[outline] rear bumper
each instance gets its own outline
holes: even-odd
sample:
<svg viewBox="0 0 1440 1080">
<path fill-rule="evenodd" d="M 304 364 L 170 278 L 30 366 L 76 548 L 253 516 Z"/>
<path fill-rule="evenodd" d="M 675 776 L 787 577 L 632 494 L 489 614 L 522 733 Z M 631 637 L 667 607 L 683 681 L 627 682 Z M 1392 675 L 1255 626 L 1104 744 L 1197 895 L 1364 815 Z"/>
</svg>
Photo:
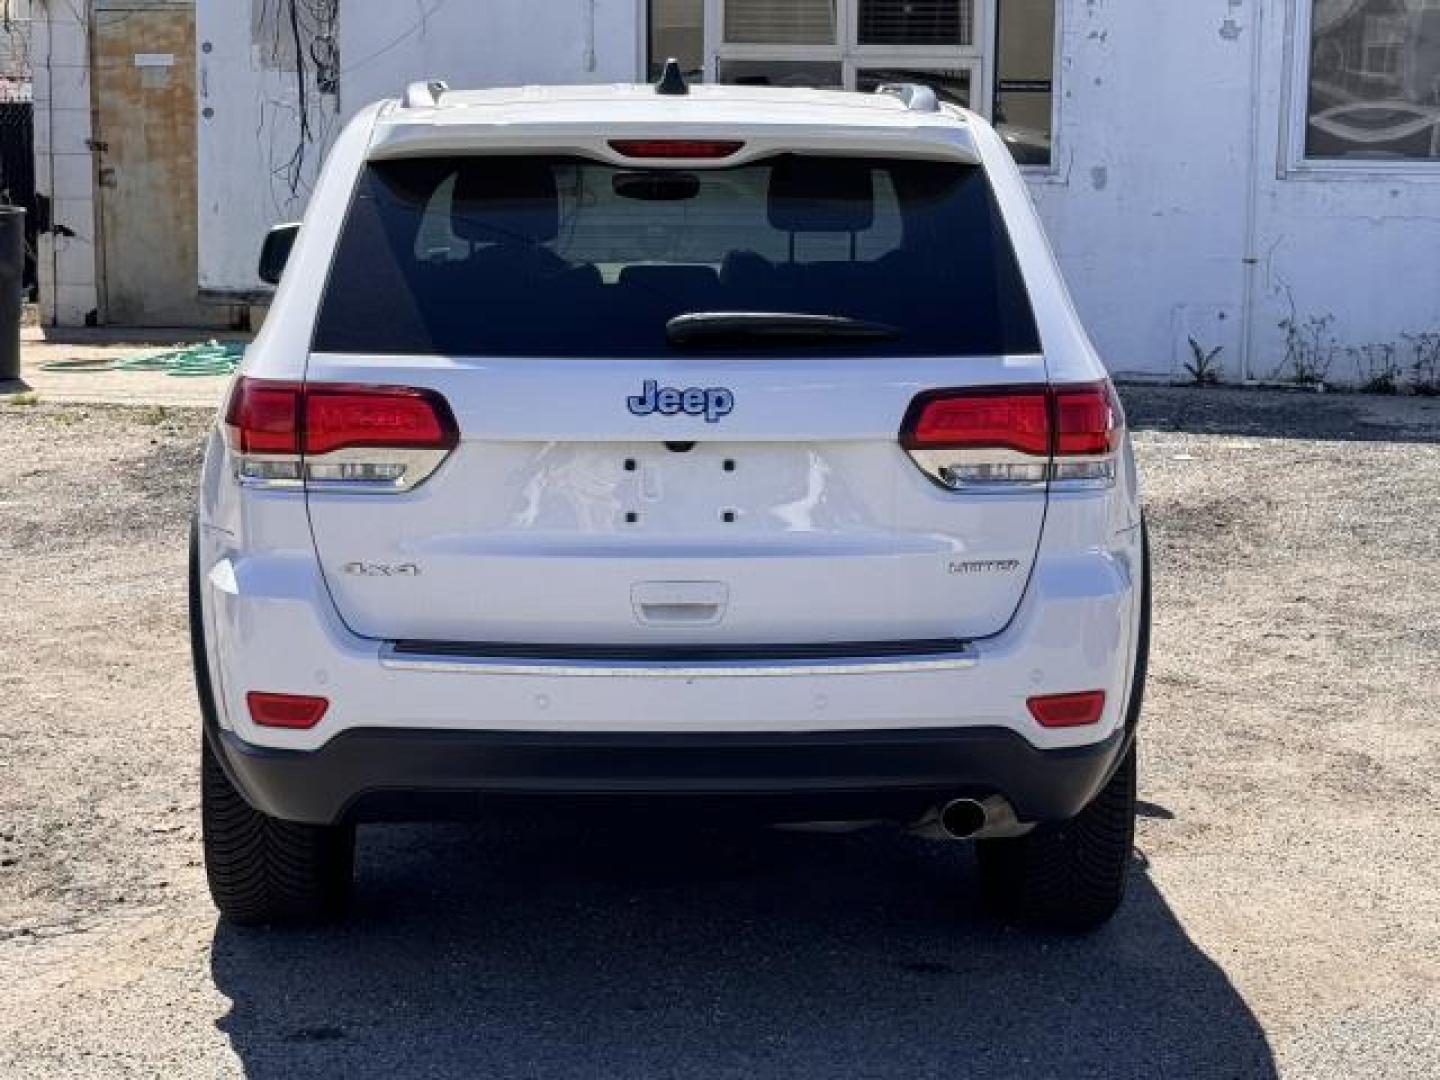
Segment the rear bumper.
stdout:
<svg viewBox="0 0 1440 1080">
<path fill-rule="evenodd" d="M 252 746 L 309 752 L 354 731 L 676 734 L 865 733 L 914 730 L 1005 729 L 1039 749 L 1052 750 L 1100 743 L 1121 727 L 1135 650 L 1136 591 L 1131 558 L 1100 552 L 1041 559 L 1013 624 L 996 637 L 959 644 L 952 652 L 915 651 L 902 655 L 746 659 L 666 656 L 664 663 L 606 656 L 515 656 L 494 647 L 465 651 L 361 639 L 340 623 L 318 574 L 314 553 L 229 557 L 218 542 L 201 559 L 208 656 L 220 727 Z M 322 696 L 331 704 L 320 724 L 303 731 L 254 725 L 244 702 L 249 689 Z M 1107 706 L 1099 722 L 1086 727 L 1044 728 L 1027 712 L 1026 699 L 1033 694 L 1105 689 Z"/>
<path fill-rule="evenodd" d="M 211 723 L 206 732 L 229 777 L 254 807 L 276 818 L 312 823 L 466 816 L 477 809 L 540 795 L 551 807 L 570 798 L 589 806 L 650 807 L 677 800 L 699 814 L 711 811 L 772 821 L 888 819 L 913 822 L 938 803 L 957 796 L 1005 796 L 1022 822 L 1055 821 L 1073 816 L 1099 791 L 1127 747 L 1129 735 L 1122 729 L 1100 743 L 1041 751 L 1015 732 L 1000 727 L 847 732 L 667 734 L 417 730 L 376 728 L 345 731 L 314 751 L 254 746 Z"/>
</svg>

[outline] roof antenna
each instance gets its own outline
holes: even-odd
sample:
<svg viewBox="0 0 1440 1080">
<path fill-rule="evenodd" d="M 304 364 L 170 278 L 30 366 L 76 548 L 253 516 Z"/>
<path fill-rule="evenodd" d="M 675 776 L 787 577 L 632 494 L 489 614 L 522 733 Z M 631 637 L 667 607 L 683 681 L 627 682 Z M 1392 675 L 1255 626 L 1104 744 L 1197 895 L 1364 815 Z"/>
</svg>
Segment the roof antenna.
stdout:
<svg viewBox="0 0 1440 1080">
<path fill-rule="evenodd" d="M 655 88 L 656 93 L 661 95 L 682 96 L 689 94 L 689 88 L 677 60 L 673 57 L 666 60 L 661 77 Z"/>
</svg>

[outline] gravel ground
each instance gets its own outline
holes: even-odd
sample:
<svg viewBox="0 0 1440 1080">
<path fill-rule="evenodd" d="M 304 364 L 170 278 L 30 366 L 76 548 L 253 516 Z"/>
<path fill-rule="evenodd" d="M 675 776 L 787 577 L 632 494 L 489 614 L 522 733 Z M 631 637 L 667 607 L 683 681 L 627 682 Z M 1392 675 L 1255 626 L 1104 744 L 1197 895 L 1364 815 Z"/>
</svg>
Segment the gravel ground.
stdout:
<svg viewBox="0 0 1440 1080">
<path fill-rule="evenodd" d="M 1000 930 L 975 909 L 969 851 L 880 832 L 844 837 L 774 832 L 706 840 L 470 827 L 375 827 L 362 832 L 358 910 L 340 929 L 243 933 L 218 924 L 203 889 L 196 795 L 197 723 L 185 644 L 184 539 L 204 413 L 45 405 L 0 410 L 0 703 L 0 1076 L 936 1076 L 1415 1077 L 1440 1075 L 1440 804 L 1436 776 L 1440 705 L 1440 403 L 1259 393 L 1129 390 L 1157 557 L 1155 648 L 1142 763 L 1142 813 L 1130 902 L 1109 928 L 1081 939 Z"/>
</svg>

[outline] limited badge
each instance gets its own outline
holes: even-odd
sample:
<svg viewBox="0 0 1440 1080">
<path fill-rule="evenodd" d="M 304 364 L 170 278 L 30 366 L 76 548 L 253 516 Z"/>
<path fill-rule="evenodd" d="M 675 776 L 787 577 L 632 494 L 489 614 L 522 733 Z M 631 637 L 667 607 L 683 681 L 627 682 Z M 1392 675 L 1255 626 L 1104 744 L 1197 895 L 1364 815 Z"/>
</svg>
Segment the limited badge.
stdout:
<svg viewBox="0 0 1440 1080">
<path fill-rule="evenodd" d="M 1021 564 L 1018 560 L 1012 559 L 1000 560 L 952 561 L 948 563 L 948 571 L 952 574 L 1010 573 L 1019 569 Z"/>
</svg>

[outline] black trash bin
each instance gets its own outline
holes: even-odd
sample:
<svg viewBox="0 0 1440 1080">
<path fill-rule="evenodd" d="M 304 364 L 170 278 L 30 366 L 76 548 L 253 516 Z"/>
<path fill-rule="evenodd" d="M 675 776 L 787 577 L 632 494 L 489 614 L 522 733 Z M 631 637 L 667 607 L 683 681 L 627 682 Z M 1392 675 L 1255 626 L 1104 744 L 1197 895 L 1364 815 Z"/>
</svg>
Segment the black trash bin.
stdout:
<svg viewBox="0 0 1440 1080">
<path fill-rule="evenodd" d="M 25 208 L 12 206 L 0 206 L 0 383 L 20 379 L 20 333 L 23 303 L 23 276 L 25 257 Z"/>
</svg>

